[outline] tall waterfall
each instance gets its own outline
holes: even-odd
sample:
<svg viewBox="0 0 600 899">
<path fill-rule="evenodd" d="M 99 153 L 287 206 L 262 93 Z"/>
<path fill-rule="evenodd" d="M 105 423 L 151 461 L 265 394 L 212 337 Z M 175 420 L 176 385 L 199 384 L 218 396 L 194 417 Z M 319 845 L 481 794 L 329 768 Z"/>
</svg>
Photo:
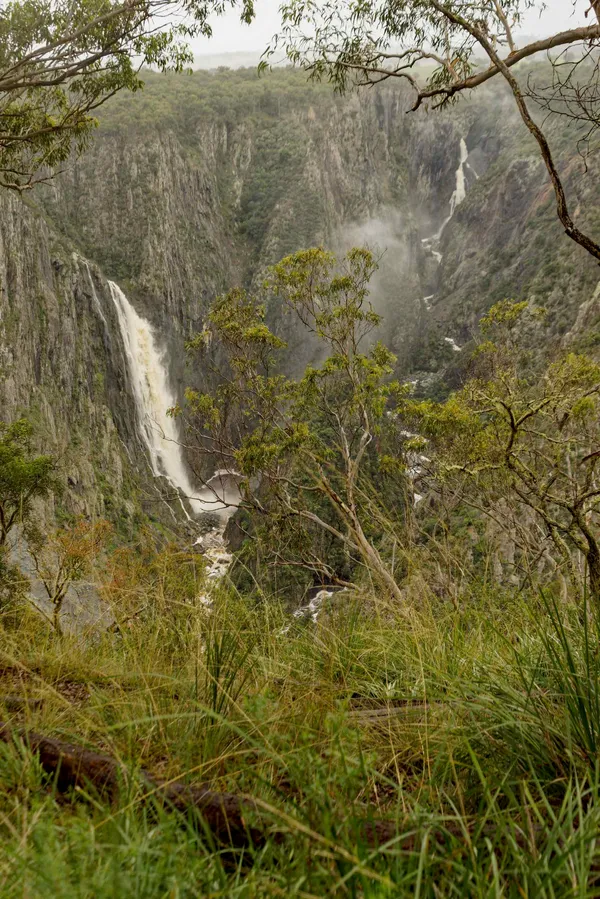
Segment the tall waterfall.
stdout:
<svg viewBox="0 0 600 899">
<path fill-rule="evenodd" d="M 439 265 L 442 261 L 443 257 L 438 248 L 441 238 L 446 227 L 451 220 L 458 206 L 464 201 L 466 194 L 466 183 L 465 166 L 469 165 L 468 160 L 469 154 L 465 139 L 460 139 L 459 163 L 455 173 L 455 187 L 450 200 L 450 208 L 448 216 L 444 219 L 437 232 L 430 236 L 422 239 L 421 242 L 425 249 L 429 251 Z M 477 179 L 478 177 L 474 170 L 469 166 Z"/>
<path fill-rule="evenodd" d="M 465 139 L 461 137 L 460 144 L 460 150 L 459 163 L 455 175 L 455 188 L 450 200 L 450 209 L 449 214 L 443 222 L 437 233 L 433 236 L 433 240 L 439 241 L 446 227 L 452 218 L 458 206 L 464 201 L 466 194 L 465 164 L 467 163 L 469 153 Z"/>
<path fill-rule="evenodd" d="M 460 154 L 459 165 L 456 171 L 456 186 L 451 198 L 450 205 L 450 217 L 454 214 L 456 207 L 462 203 L 465 198 L 466 194 L 465 165 L 468 159 L 468 149 L 464 138 L 460 139 Z"/>
<path fill-rule="evenodd" d="M 109 281 L 110 293 L 115 306 L 126 355 L 135 402 L 140 436 L 147 448 L 154 476 L 165 476 L 173 486 L 187 497 L 195 514 L 218 510 L 223 506 L 213 491 L 204 488 L 198 492 L 192 484 L 183 456 L 177 424 L 174 418 L 167 415 L 167 410 L 176 404 L 176 398 L 170 386 L 163 352 L 159 349 L 151 325 L 138 314 L 117 284 Z"/>
</svg>

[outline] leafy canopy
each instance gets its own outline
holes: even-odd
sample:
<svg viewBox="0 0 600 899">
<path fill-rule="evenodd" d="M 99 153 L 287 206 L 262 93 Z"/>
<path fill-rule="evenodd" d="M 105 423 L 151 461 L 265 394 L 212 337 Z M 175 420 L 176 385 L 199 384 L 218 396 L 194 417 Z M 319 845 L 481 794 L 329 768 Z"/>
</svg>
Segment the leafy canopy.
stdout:
<svg viewBox="0 0 600 899">
<path fill-rule="evenodd" d="M 0 547 L 4 545 L 12 528 L 18 524 L 26 524 L 31 515 L 33 501 L 39 497 L 45 497 L 58 486 L 55 475 L 56 463 L 51 455 L 36 455 L 32 448 L 32 427 L 24 418 L 10 424 L 0 422 Z"/>
<path fill-rule="evenodd" d="M 271 529 L 264 545 L 274 564 L 304 567 L 320 577 L 334 578 L 330 552 L 332 543 L 345 552 L 350 565 L 364 566 L 387 594 L 399 597 L 396 581 L 378 546 L 385 529 L 386 512 L 372 487 L 372 480 L 385 478 L 387 469 L 400 476 L 402 493 L 404 473 L 399 446 L 390 436 L 397 423 L 385 413 L 389 402 L 403 390 L 391 379 L 394 357 L 383 345 L 368 339 L 381 320 L 368 301 L 368 284 L 377 263 L 369 249 L 352 249 L 340 263 L 320 247 L 291 254 L 270 270 L 262 295 L 254 296 L 239 288 L 214 302 L 205 331 L 192 342 L 192 349 L 219 355 L 225 363 L 219 375 L 220 385 L 213 394 L 187 393 L 187 410 L 196 433 L 199 452 L 217 461 L 220 468 L 237 470 L 243 479 L 243 505 Z M 286 377 L 279 369 L 279 355 L 286 344 L 268 328 L 266 318 L 268 303 L 281 304 L 301 321 L 321 363 L 310 365 L 299 379 Z M 380 466 L 376 445 L 389 447 L 397 465 Z"/>
<path fill-rule="evenodd" d="M 0 185 L 22 191 L 51 176 L 50 171 L 68 158 L 73 151 L 80 152 L 86 147 L 96 122 L 93 112 L 121 89 L 136 91 L 143 83 L 139 73 L 143 67 L 180 71 L 194 60 L 186 41 L 196 36 L 212 34 L 208 18 L 213 13 L 221 13 L 237 0 L 162 0 L 13 0 L 0 8 Z M 254 17 L 253 0 L 242 0 L 241 17 L 248 22 Z"/>
<path fill-rule="evenodd" d="M 486 513 L 509 532 L 512 541 L 520 527 L 531 558 L 551 555 L 567 573 L 576 592 L 582 592 L 577 563 L 578 553 L 587 561 L 589 595 L 600 605 L 600 485 L 597 473 L 600 462 L 600 365 L 583 355 L 567 352 L 557 359 L 547 359 L 540 364 L 527 349 L 527 339 L 531 340 L 541 310 L 530 310 L 527 303 L 502 302 L 493 307 L 481 322 L 486 339 L 479 347 L 474 361 L 475 369 L 465 385 L 445 403 L 407 401 L 402 412 L 429 442 L 427 453 L 432 456 L 432 486 L 459 491 L 463 500 Z"/>
</svg>

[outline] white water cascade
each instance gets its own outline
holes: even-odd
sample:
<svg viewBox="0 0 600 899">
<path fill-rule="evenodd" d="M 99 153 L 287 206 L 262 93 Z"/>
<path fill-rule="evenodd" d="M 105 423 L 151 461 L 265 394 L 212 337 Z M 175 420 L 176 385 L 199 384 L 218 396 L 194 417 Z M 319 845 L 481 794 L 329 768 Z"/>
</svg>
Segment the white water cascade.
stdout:
<svg viewBox="0 0 600 899">
<path fill-rule="evenodd" d="M 464 200 L 466 196 L 466 186 L 465 165 L 468 159 L 468 149 L 464 138 L 460 139 L 460 152 L 459 163 L 455 175 L 455 188 L 450 200 L 450 210 L 449 214 L 443 222 L 438 232 L 434 235 L 433 240 L 439 241 L 447 225 L 452 218 L 457 208 Z"/>
<path fill-rule="evenodd" d="M 138 314 L 118 285 L 109 281 L 110 294 L 114 303 L 125 350 L 136 408 L 140 436 L 148 451 L 154 476 L 165 476 L 179 494 L 186 497 L 194 514 L 212 513 L 218 515 L 218 524 L 196 540 L 196 545 L 201 547 L 208 562 L 208 579 L 213 582 L 222 578 L 227 571 L 232 558 L 225 545 L 224 533 L 228 518 L 233 514 L 240 500 L 239 476 L 235 471 L 219 470 L 200 488 L 194 487 L 190 479 L 183 455 L 176 420 L 166 412 L 176 404 L 176 398 L 170 386 L 163 352 L 159 349 L 151 325 Z M 200 601 L 210 606 L 210 594 L 201 594 Z"/>
<path fill-rule="evenodd" d="M 170 387 L 163 353 L 159 350 L 151 325 L 138 314 L 118 285 L 109 281 L 110 292 L 117 314 L 119 326 L 125 349 L 138 420 L 139 434 L 148 451 L 153 475 L 166 477 L 173 487 L 187 497 L 193 511 L 197 514 L 214 510 L 218 500 L 214 497 L 199 497 L 191 482 L 184 460 L 176 420 L 166 412 L 176 404 L 175 395 Z"/>
<path fill-rule="evenodd" d="M 443 256 L 439 249 L 439 243 L 446 227 L 451 220 L 457 208 L 465 200 L 467 187 L 466 176 L 466 166 L 470 169 L 476 179 L 480 178 L 468 161 L 469 154 L 465 139 L 461 137 L 460 144 L 459 163 L 455 173 L 455 188 L 450 199 L 450 207 L 449 214 L 444 220 L 436 233 L 421 240 L 422 245 L 434 258 L 439 266 L 442 262 Z M 447 336 L 443 340 L 456 352 L 460 352 L 461 348 L 452 337 Z M 427 311 L 431 310 L 431 300 L 435 298 L 435 294 L 423 298 L 422 301 Z"/>
<path fill-rule="evenodd" d="M 468 149 L 464 138 L 460 139 L 460 154 L 459 165 L 456 171 L 456 186 L 451 198 L 450 205 L 450 217 L 453 215 L 456 208 L 465 199 L 466 193 L 465 165 L 468 159 Z"/>
<path fill-rule="evenodd" d="M 442 260 L 442 255 L 437 248 L 438 244 L 446 227 L 452 218 L 457 208 L 464 200 L 466 196 L 466 179 L 465 168 L 468 164 L 468 158 L 469 154 L 465 139 L 461 137 L 460 142 L 460 148 L 459 163 L 455 173 L 455 188 L 450 199 L 450 208 L 449 215 L 445 218 L 437 232 L 429 237 L 423 238 L 421 242 L 426 249 L 431 253 L 439 264 Z"/>
</svg>

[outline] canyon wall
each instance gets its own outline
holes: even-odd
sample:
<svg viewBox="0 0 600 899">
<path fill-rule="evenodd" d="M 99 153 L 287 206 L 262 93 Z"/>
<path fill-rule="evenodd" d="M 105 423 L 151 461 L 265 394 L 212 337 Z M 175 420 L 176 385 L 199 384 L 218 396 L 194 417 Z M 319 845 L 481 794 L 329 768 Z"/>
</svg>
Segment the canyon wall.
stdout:
<svg viewBox="0 0 600 899">
<path fill-rule="evenodd" d="M 373 283 L 373 303 L 386 319 L 381 334 L 398 355 L 398 373 L 417 381 L 418 389 L 435 395 L 460 378 L 462 350 L 474 336 L 478 318 L 496 300 L 530 298 L 548 309 L 547 336 L 559 342 L 577 327 L 585 303 L 586 327 L 577 339 L 590 341 L 598 329 L 598 266 L 561 234 L 548 181 L 536 148 L 499 87 L 489 87 L 450 111 L 409 113 L 409 96 L 395 84 L 340 98 L 323 85 L 307 85 L 301 73 L 281 70 L 261 79 L 252 71 L 198 72 L 191 76 L 149 76 L 143 93 L 118 97 L 105 107 L 90 151 L 28 197 L 0 196 L 0 420 L 26 413 L 35 421 L 41 445 L 60 456 L 67 488 L 64 502 L 67 512 L 107 514 L 127 529 L 146 513 L 164 522 L 180 514 L 168 510 L 169 486 L 156 481 L 140 425 L 126 347 L 109 281 L 115 282 L 151 329 L 166 361 L 166 377 L 176 397 L 186 384 L 202 385 L 209 375 L 186 361 L 185 341 L 201 328 L 210 300 L 233 285 L 258 285 L 268 265 L 297 248 L 321 244 L 337 250 L 367 242 L 381 253 L 381 268 Z M 559 157 L 577 218 L 593 231 L 600 232 L 597 164 L 582 176 L 581 161 L 558 133 Z M 288 368 L 300 371 L 313 352 L 306 334 L 271 309 L 271 320 L 289 339 Z"/>
</svg>

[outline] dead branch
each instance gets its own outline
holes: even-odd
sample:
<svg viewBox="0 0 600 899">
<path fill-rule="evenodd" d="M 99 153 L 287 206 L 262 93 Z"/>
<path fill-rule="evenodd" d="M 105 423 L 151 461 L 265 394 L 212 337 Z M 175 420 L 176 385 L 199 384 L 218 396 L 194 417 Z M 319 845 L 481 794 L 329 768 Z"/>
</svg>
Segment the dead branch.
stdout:
<svg viewBox="0 0 600 899">
<path fill-rule="evenodd" d="M 153 799 L 161 804 L 165 810 L 183 813 L 198 812 L 200 824 L 221 844 L 236 848 L 264 846 L 268 835 L 278 843 L 283 839 L 283 831 L 277 831 L 265 819 L 263 828 L 249 827 L 244 816 L 245 812 L 261 813 L 260 805 L 249 798 L 209 789 L 206 785 L 189 785 L 181 781 L 162 781 L 143 769 L 139 773 L 139 779 L 146 789 L 141 801 Z M 75 789 L 87 790 L 91 787 L 110 802 L 115 802 L 125 790 L 128 772 L 124 765 L 110 756 L 31 731 L 13 727 L 8 722 L 0 722 L 0 741 L 11 744 L 16 738 L 22 740 L 32 753 L 36 754 L 43 771 L 53 777 L 56 789 L 62 793 Z M 358 823 L 358 830 L 368 845 L 378 845 L 396 837 L 398 829 L 397 822 L 369 817 Z"/>
<path fill-rule="evenodd" d="M 21 738 L 33 754 L 37 754 L 42 769 L 54 778 L 56 789 L 62 793 L 74 789 L 84 790 L 92 787 L 102 796 L 112 802 L 118 798 L 127 780 L 128 772 L 122 764 L 110 756 L 31 731 L 13 728 L 10 724 L 0 722 L 0 740 L 11 744 L 15 738 Z M 138 777 L 146 788 L 144 800 L 153 798 L 167 809 L 182 812 L 197 811 L 203 824 L 219 842 L 239 848 L 249 845 L 261 846 L 265 840 L 263 833 L 246 825 L 243 812 L 252 809 L 252 802 L 233 794 L 214 791 L 203 785 L 191 786 L 180 781 L 164 782 L 142 769 Z"/>
</svg>

